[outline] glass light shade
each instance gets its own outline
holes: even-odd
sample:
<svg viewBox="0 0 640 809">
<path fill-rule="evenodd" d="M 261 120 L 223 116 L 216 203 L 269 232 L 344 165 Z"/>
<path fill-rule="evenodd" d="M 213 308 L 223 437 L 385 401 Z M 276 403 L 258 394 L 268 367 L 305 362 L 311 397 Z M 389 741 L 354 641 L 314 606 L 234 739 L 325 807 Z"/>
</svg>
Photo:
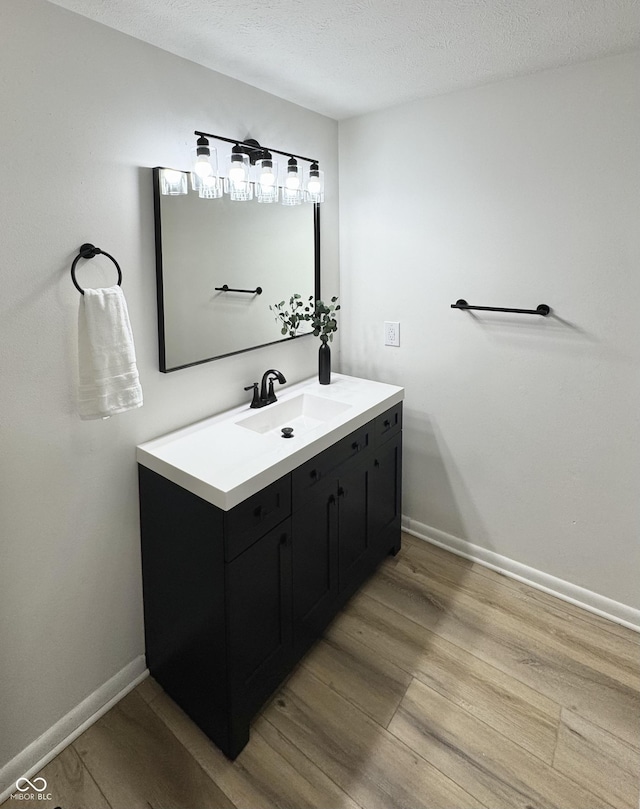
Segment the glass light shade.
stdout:
<svg viewBox="0 0 640 809">
<path fill-rule="evenodd" d="M 197 174 L 193 171 L 191 171 L 190 174 L 191 183 L 191 187 L 193 191 L 199 192 L 203 185 L 202 181 L 202 177 Z"/>
<path fill-rule="evenodd" d="M 249 180 L 250 170 L 250 166 L 249 155 L 233 151 L 226 159 L 225 176 L 233 183 L 241 183 Z"/>
<path fill-rule="evenodd" d="M 188 184 L 187 173 L 173 169 L 161 168 L 160 173 L 161 194 L 166 195 L 184 195 L 188 194 Z"/>
<path fill-rule="evenodd" d="M 324 172 L 318 169 L 318 165 L 312 163 L 306 174 L 305 183 L 305 197 L 308 202 L 321 203 L 324 201 Z"/>
<path fill-rule="evenodd" d="M 238 182 L 233 182 L 228 178 L 224 178 L 224 192 L 227 193 L 232 201 L 247 201 L 253 199 L 253 183 L 248 181 Z"/>
<path fill-rule="evenodd" d="M 223 196 L 223 182 L 221 178 L 216 176 L 211 175 L 200 179 L 199 193 L 199 197 L 203 199 L 216 199 Z"/>
<path fill-rule="evenodd" d="M 288 167 L 286 176 L 284 180 L 284 187 L 292 191 L 301 189 L 302 185 L 302 180 L 301 173 L 297 165 L 289 165 Z"/>
<path fill-rule="evenodd" d="M 201 185 L 201 181 L 205 178 L 218 175 L 218 168 L 217 153 L 215 147 L 199 145 L 191 149 L 192 164 L 191 179 L 191 183 L 193 190 L 200 191 Z"/>
<path fill-rule="evenodd" d="M 246 201 L 253 199 L 253 184 L 249 181 L 250 175 L 250 163 L 248 155 L 243 153 L 233 152 L 228 157 L 226 163 L 224 186 L 225 193 L 229 194 L 230 198 L 235 201 Z"/>
<path fill-rule="evenodd" d="M 281 190 L 281 203 L 284 205 L 297 205 L 302 204 L 304 195 L 303 192 L 302 185 L 300 182 L 300 187 L 295 189 L 290 188 L 285 185 Z"/>
<path fill-rule="evenodd" d="M 265 203 L 273 203 L 278 201 L 279 191 L 277 183 L 278 166 L 276 162 L 270 157 L 256 161 L 255 167 L 255 192 L 258 202 Z"/>
<path fill-rule="evenodd" d="M 215 148 L 210 147 L 206 147 L 209 154 L 204 153 L 205 147 L 194 147 L 192 150 L 192 172 L 201 177 L 205 177 L 217 173 L 217 157 Z"/>
<path fill-rule="evenodd" d="M 285 177 L 283 178 L 282 191 L 282 205 L 297 205 L 302 203 L 303 199 L 303 181 L 302 172 L 295 157 L 290 157 L 287 163 L 287 169 Z"/>
</svg>

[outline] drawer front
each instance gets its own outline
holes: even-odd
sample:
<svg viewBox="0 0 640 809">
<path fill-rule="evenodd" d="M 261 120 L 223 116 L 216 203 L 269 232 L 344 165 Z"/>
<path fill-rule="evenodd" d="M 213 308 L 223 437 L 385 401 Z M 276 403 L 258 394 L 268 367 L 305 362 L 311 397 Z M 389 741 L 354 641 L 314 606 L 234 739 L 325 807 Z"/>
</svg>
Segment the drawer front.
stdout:
<svg viewBox="0 0 640 809">
<path fill-rule="evenodd" d="M 287 475 L 241 503 L 229 511 L 225 513 L 225 560 L 229 562 L 245 550 L 255 541 L 272 529 L 291 514 L 291 476 Z"/>
<path fill-rule="evenodd" d="M 401 431 L 402 427 L 402 402 L 398 404 L 386 411 L 375 419 L 375 436 L 376 444 L 380 444 Z"/>
<path fill-rule="evenodd" d="M 368 451 L 372 442 L 372 433 L 373 421 L 339 441 L 334 445 L 299 467 L 292 472 L 292 485 L 293 507 L 297 508 L 300 502 L 310 493 L 323 485 L 337 467 L 353 458 L 358 458 Z"/>
</svg>

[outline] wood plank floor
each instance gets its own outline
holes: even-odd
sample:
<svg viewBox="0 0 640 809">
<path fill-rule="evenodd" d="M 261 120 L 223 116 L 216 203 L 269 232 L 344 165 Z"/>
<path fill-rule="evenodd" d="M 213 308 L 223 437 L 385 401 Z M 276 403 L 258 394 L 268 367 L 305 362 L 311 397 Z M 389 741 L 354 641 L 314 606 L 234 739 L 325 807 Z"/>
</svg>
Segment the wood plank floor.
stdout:
<svg viewBox="0 0 640 809">
<path fill-rule="evenodd" d="M 640 762 L 640 635 L 423 542 L 404 535 L 402 553 L 387 561 L 346 607 L 253 724 L 250 743 L 234 763 L 227 760 L 152 680 L 145 681 L 42 770 L 55 806 L 65 809 L 304 809 L 419 809 L 552 809 L 638 809 Z"/>
</svg>

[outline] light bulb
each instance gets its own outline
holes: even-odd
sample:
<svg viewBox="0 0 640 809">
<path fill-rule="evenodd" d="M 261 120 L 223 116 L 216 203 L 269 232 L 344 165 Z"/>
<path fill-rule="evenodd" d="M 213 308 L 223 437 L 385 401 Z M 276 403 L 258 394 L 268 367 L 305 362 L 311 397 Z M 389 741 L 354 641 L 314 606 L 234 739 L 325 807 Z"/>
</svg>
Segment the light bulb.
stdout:
<svg viewBox="0 0 640 809">
<path fill-rule="evenodd" d="M 200 136 L 196 142 L 196 146 L 192 151 L 192 174 L 201 179 L 216 173 L 217 169 L 217 160 L 215 147 L 212 149 L 209 144 L 209 140 L 205 136 Z"/>
<path fill-rule="evenodd" d="M 260 184 L 268 188 L 273 186 L 275 182 L 275 176 L 271 168 L 264 168 L 260 176 Z"/>
<path fill-rule="evenodd" d="M 288 172 L 285 182 L 286 188 L 290 190 L 295 190 L 299 189 L 300 185 L 300 179 L 297 170 Z"/>
<path fill-rule="evenodd" d="M 248 170 L 249 172 L 248 157 L 243 152 L 239 144 L 236 144 L 231 151 L 228 175 L 229 181 L 234 185 L 240 185 L 245 183 L 249 180 Z"/>
<path fill-rule="evenodd" d="M 285 187 L 290 190 L 295 191 L 300 188 L 300 179 L 297 161 L 293 156 L 289 158 L 287 165 L 287 174 L 285 180 Z"/>
<path fill-rule="evenodd" d="M 234 184 L 244 183 L 248 178 L 248 168 L 244 156 L 236 151 L 239 147 L 236 146 L 232 151 L 228 176 L 230 181 Z"/>
<path fill-rule="evenodd" d="M 321 197 L 323 190 L 323 184 L 319 168 L 318 163 L 314 161 L 311 164 L 309 168 L 309 173 L 307 181 L 307 193 L 312 197 Z M 319 199 L 315 199 L 315 201 L 322 201 Z"/>
<path fill-rule="evenodd" d="M 239 164 L 232 165 L 229 171 L 229 179 L 232 183 L 237 184 L 242 183 L 246 181 L 246 172 L 245 168 L 243 164 L 239 163 Z"/>
<path fill-rule="evenodd" d="M 204 178 L 211 176 L 213 172 L 213 168 L 211 165 L 208 155 L 198 155 L 193 170 L 199 177 Z"/>
</svg>

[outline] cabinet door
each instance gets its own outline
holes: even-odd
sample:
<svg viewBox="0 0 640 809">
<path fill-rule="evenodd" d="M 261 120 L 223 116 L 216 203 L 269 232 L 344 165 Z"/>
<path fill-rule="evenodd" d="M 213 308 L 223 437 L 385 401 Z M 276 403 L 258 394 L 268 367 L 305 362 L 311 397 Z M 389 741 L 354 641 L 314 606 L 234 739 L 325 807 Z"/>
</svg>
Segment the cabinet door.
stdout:
<svg viewBox="0 0 640 809">
<path fill-rule="evenodd" d="M 387 545 L 390 550 L 393 545 L 399 547 L 400 537 L 401 501 L 402 433 L 375 448 L 371 470 L 369 500 L 369 528 L 373 544 L 377 546 Z"/>
<path fill-rule="evenodd" d="M 231 662 L 230 683 L 234 693 L 242 695 L 243 703 L 260 705 L 264 691 L 273 680 L 277 679 L 287 664 L 291 653 L 291 526 L 289 518 L 265 535 L 227 565 L 226 573 L 229 658 Z"/>
<path fill-rule="evenodd" d="M 341 592 L 356 580 L 361 578 L 362 571 L 369 568 L 370 545 L 368 527 L 368 491 L 369 463 L 352 466 L 340 475 L 338 482 L 338 510 L 339 588 Z"/>
<path fill-rule="evenodd" d="M 337 531 L 337 486 L 334 480 L 315 493 L 293 514 L 292 521 L 293 542 L 292 554 L 294 645 L 299 648 L 307 647 L 322 631 L 335 611 L 334 602 L 337 592 L 337 557 L 336 553 Z"/>
</svg>

